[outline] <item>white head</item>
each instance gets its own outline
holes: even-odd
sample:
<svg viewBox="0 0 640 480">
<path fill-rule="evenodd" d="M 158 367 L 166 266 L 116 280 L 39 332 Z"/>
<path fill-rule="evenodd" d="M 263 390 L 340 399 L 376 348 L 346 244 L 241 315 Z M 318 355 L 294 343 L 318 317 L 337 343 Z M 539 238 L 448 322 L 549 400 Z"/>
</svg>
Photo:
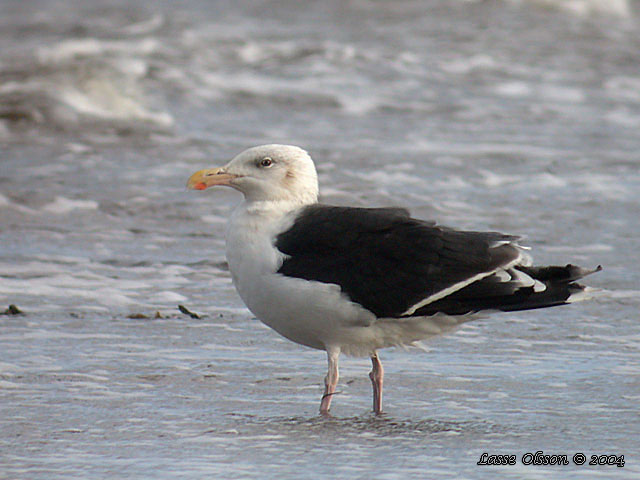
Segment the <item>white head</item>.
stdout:
<svg viewBox="0 0 640 480">
<path fill-rule="evenodd" d="M 307 152 L 296 146 L 272 144 L 249 148 L 238 155 L 223 167 L 203 170 L 195 173 L 189 178 L 187 186 L 192 189 L 203 190 L 211 186 L 219 185 L 230 186 L 242 192 L 248 202 L 269 201 L 284 201 L 302 205 L 316 203 L 318 194 L 318 185 L 317 176 L 314 164 Z"/>
</svg>

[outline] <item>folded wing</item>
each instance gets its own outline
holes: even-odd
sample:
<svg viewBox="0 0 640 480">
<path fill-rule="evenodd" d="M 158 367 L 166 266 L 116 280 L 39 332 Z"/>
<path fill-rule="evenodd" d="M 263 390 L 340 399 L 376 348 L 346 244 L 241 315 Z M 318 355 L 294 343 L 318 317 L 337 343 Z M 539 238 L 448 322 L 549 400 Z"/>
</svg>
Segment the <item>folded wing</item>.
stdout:
<svg viewBox="0 0 640 480">
<path fill-rule="evenodd" d="M 487 308 L 513 310 L 543 306 L 546 301 L 557 304 L 566 300 L 561 292 L 534 300 L 530 299 L 556 285 L 555 278 L 548 270 L 529 267 L 530 260 L 524 249 L 517 244 L 518 237 L 494 232 L 458 231 L 413 218 L 404 209 L 375 209 L 314 205 L 301 210 L 290 229 L 276 236 L 275 245 L 286 257 L 278 272 L 283 275 L 339 285 L 344 293 L 379 317 L 397 317 L 433 314 L 439 312 L 458 314 Z"/>
</svg>

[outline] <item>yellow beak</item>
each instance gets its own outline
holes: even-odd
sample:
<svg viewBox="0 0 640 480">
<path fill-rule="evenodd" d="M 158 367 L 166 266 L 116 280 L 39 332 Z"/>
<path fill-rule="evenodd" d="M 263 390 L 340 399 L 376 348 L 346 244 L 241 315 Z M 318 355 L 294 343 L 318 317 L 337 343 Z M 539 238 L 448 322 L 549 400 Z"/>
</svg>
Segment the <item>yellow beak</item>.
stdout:
<svg viewBox="0 0 640 480">
<path fill-rule="evenodd" d="M 232 180 L 238 177 L 238 175 L 230 174 L 225 171 L 223 167 L 219 168 L 205 169 L 195 173 L 188 179 L 187 186 L 190 189 L 203 190 L 211 186 L 222 185 L 230 186 Z"/>
</svg>

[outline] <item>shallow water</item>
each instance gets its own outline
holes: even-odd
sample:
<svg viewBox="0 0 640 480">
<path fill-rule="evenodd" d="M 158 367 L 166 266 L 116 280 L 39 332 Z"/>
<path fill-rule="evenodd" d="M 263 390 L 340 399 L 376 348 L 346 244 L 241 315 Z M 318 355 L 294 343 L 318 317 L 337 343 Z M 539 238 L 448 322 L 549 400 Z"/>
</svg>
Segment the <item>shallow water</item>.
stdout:
<svg viewBox="0 0 640 480">
<path fill-rule="evenodd" d="M 0 22 L 0 311 L 14 303 L 26 314 L 0 317 L 0 478 L 264 478 L 365 477 L 398 478 L 633 478 L 640 474 L 639 260 L 640 167 L 640 26 L 636 1 L 516 1 L 286 2 L 88 2 L 62 1 L 2 2 Z M 429 342 L 428 351 L 396 349 L 380 353 L 386 368 L 385 415 L 371 416 L 368 360 L 344 358 L 332 419 L 317 416 L 326 362 L 324 354 L 289 343 L 251 317 L 232 288 L 224 257 L 224 225 L 239 194 L 226 190 L 197 193 L 185 191 L 185 179 L 196 169 L 220 164 L 248 146 L 270 142 L 296 143 L 309 150 L 316 161 L 325 203 L 408 206 L 414 215 L 456 227 L 497 230 L 524 235 L 537 262 L 605 267 L 585 282 L 602 290 L 590 301 L 551 310 L 485 315 L 452 334 Z M 625 454 L 625 467 L 523 465 L 522 455 L 539 450 L 549 454 Z M 482 452 L 518 455 L 515 466 L 476 466 Z M 203 316 L 196 320 L 177 311 L 179 303 Z"/>
</svg>

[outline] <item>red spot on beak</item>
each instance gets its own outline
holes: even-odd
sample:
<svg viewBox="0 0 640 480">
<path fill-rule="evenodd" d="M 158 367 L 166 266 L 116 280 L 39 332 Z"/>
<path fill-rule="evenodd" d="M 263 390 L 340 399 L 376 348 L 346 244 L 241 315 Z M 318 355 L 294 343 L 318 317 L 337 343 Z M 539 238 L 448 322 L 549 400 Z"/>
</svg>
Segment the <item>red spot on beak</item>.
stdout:
<svg viewBox="0 0 640 480">
<path fill-rule="evenodd" d="M 201 182 L 197 183 L 191 188 L 199 190 L 203 190 L 207 188 L 207 186 L 205 183 Z"/>
</svg>

